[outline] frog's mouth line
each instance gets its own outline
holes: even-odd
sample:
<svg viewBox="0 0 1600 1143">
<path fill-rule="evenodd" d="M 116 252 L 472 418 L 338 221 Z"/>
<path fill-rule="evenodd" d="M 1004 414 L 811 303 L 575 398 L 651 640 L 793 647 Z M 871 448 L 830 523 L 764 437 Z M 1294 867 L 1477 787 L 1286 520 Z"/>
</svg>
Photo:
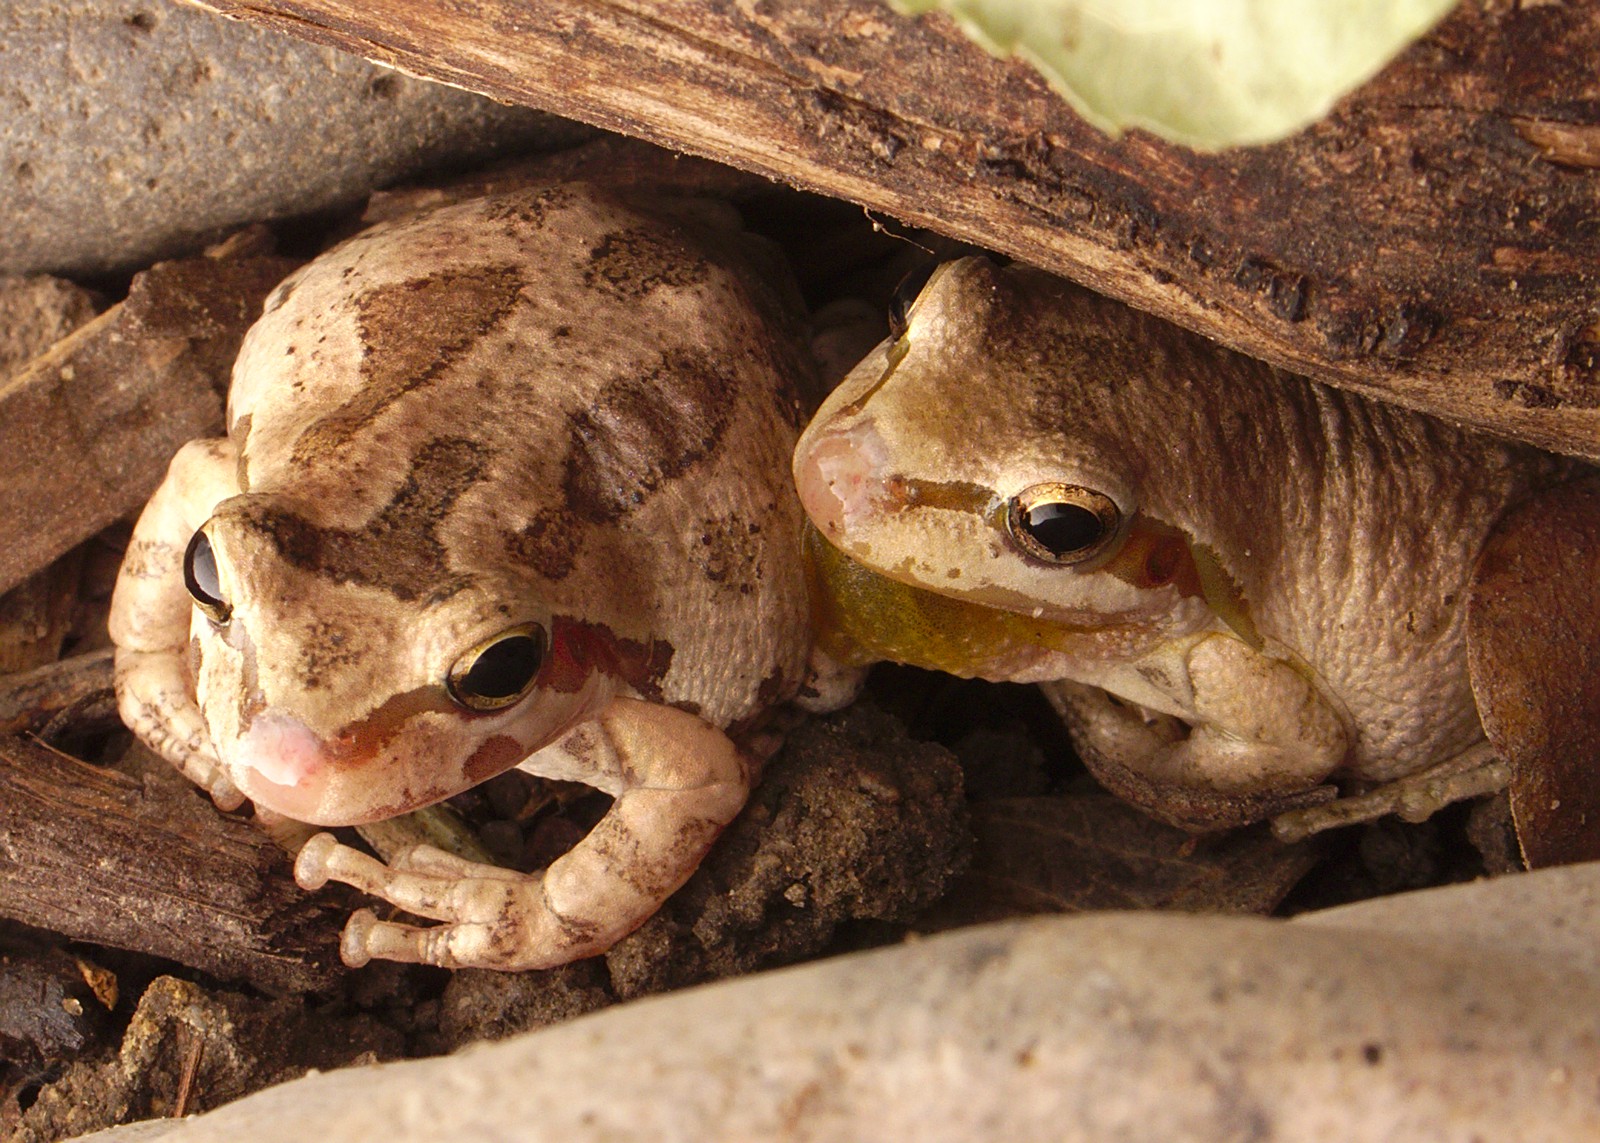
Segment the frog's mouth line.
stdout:
<svg viewBox="0 0 1600 1143">
<path fill-rule="evenodd" d="M 1104 660 L 1108 646 L 1158 637 L 1156 622 L 1127 615 L 1084 624 L 1041 618 L 996 604 L 980 603 L 903 582 L 866 566 L 831 543 L 815 526 L 805 525 L 802 550 L 817 636 L 824 652 L 858 667 L 883 659 L 964 676 L 990 677 L 1001 662 L 1015 663 L 1019 655 L 1053 653 Z M 1124 552 L 1101 570 L 1148 588 L 1172 584 L 1181 594 L 1202 596 L 1213 612 L 1248 645 L 1259 651 L 1264 644 L 1250 617 L 1239 588 L 1209 551 L 1186 540 L 1177 529 L 1148 523 L 1133 530 Z M 1143 582 L 1154 555 L 1159 555 L 1160 582 Z"/>
<path fill-rule="evenodd" d="M 803 556 L 817 636 L 822 649 L 835 658 L 856 666 L 887 660 L 968 677 L 1000 677 L 1015 668 L 999 669 L 999 664 L 1050 652 L 1092 656 L 1110 640 L 1155 633 L 1153 625 L 1135 622 L 1076 625 L 1051 621 L 907 584 L 866 567 L 830 543 L 816 528 L 808 524 L 803 534 Z"/>
</svg>

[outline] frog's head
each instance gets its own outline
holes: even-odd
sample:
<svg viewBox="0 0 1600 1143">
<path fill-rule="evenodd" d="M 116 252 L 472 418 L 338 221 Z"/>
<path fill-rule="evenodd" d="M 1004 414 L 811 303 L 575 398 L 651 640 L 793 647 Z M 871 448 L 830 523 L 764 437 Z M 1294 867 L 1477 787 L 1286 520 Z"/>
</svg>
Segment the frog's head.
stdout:
<svg viewBox="0 0 1600 1143">
<path fill-rule="evenodd" d="M 805 510 L 829 548 L 815 547 L 812 563 L 827 622 L 874 655 L 962 673 L 1004 678 L 1062 677 L 1061 658 L 1127 658 L 1210 619 L 1204 548 L 1184 529 L 1149 512 L 1141 497 L 1146 484 L 1162 477 L 1164 438 L 1144 435 L 1159 397 L 1139 389 L 1162 365 L 1160 348 L 1128 349 L 1121 308 L 1037 271 L 969 258 L 939 266 L 914 297 L 903 286 L 891 313 L 891 337 L 868 356 L 825 402 L 798 443 L 793 473 Z"/>
<path fill-rule="evenodd" d="M 247 493 L 224 501 L 191 540 L 185 558 L 185 581 L 195 605 L 190 641 L 197 700 L 222 765 L 236 786 L 258 804 L 293 818 L 321 825 L 359 824 L 434 803 L 510 768 L 593 713 L 614 691 L 596 632 L 529 606 L 517 611 L 503 601 L 538 599 L 528 584 L 497 583 L 490 574 L 439 575 L 424 542 L 405 543 L 406 520 L 387 520 L 381 543 L 363 542 L 363 532 L 331 524 L 317 505 Z"/>
</svg>

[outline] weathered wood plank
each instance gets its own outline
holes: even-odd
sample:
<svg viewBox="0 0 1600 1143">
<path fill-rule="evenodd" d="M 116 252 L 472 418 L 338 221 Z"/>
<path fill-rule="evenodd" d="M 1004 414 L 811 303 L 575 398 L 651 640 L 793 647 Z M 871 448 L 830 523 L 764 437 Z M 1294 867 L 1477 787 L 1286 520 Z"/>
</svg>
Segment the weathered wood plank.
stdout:
<svg viewBox="0 0 1600 1143">
<path fill-rule="evenodd" d="M 287 856 L 271 840 L 244 821 L 221 815 L 175 778 L 172 788 L 78 761 L 24 738 L 0 736 L 0 916 L 78 939 L 165 957 L 209 972 L 224 980 L 243 980 L 269 990 L 302 991 L 327 985 L 340 971 L 336 948 L 342 917 L 294 884 Z"/>
<path fill-rule="evenodd" d="M 835 195 L 1053 269 L 1278 364 L 1397 401 L 1586 456 L 1600 457 L 1600 132 L 1600 5 L 1472 0 L 1321 124 L 1280 145 L 1203 156 L 1137 132 L 1112 140 L 1085 126 L 1025 63 L 990 59 L 943 19 L 904 19 L 873 0 L 491 0 L 468 6 L 412 0 L 206 0 L 205 6 L 503 99 L 525 103 Z"/>
<path fill-rule="evenodd" d="M 5 522 L 5 542 L 0 545 L 0 593 L 13 586 L 73 546 L 143 505 L 160 481 L 173 454 L 187 440 L 220 432 L 224 389 L 242 336 L 259 312 L 265 294 L 297 263 L 271 255 L 191 259 L 161 264 L 135 277 L 128 298 L 37 356 L 0 387 L 0 520 Z"/>
</svg>

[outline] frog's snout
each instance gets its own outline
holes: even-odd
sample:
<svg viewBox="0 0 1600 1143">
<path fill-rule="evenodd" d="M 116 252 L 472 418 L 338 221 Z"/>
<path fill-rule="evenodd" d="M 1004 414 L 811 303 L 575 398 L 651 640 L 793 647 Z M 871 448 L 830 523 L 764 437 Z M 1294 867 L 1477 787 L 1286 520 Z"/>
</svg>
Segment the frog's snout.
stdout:
<svg viewBox="0 0 1600 1143">
<path fill-rule="evenodd" d="M 873 514 L 886 495 L 887 449 L 869 418 L 857 418 L 841 427 L 830 425 L 807 431 L 796 452 L 794 475 L 798 495 L 808 516 L 822 534 L 835 542 L 843 541 L 860 522 Z"/>
<path fill-rule="evenodd" d="M 327 751 L 321 738 L 297 719 L 278 711 L 266 711 L 257 716 L 236 743 L 230 761 L 230 776 L 242 791 L 253 800 L 275 811 L 300 820 L 320 801 L 327 778 L 328 766 Z"/>
</svg>

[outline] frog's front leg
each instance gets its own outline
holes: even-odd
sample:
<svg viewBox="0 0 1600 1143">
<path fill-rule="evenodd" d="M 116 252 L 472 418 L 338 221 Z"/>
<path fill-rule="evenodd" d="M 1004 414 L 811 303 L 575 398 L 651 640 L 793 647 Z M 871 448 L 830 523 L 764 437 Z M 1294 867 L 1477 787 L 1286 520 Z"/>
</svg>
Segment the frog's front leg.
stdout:
<svg viewBox="0 0 1600 1143">
<path fill-rule="evenodd" d="M 172 762 L 224 810 L 236 809 L 245 799 L 222 770 L 205 723 L 195 699 L 188 660 L 193 604 L 184 582 L 185 553 L 190 540 L 221 500 L 237 493 L 237 448 L 230 439 L 193 440 L 176 454 L 163 481 L 136 524 L 114 591 L 109 620 L 110 635 L 116 645 L 115 670 L 119 711 L 126 725 L 153 751 Z"/>
<path fill-rule="evenodd" d="M 750 788 L 750 769 L 730 738 L 686 711 L 622 697 L 557 745 L 559 777 L 577 777 L 617 796 L 612 808 L 583 840 L 540 875 L 527 875 L 466 861 L 424 845 L 398 856 L 388 866 L 323 834 L 308 843 L 296 863 L 297 881 L 312 890 L 331 879 L 345 882 L 407 911 L 445 923 L 428 929 L 377 920 L 367 909 L 354 914 L 346 928 L 341 953 L 353 967 L 377 958 L 453 967 L 480 967 L 509 970 L 551 967 L 604 951 L 648 918 L 692 873 L 713 841 L 743 806 Z M 566 767 L 580 760 L 588 771 L 580 775 Z M 537 754 L 528 768 L 546 772 Z"/>
<path fill-rule="evenodd" d="M 1144 713 L 1098 688 L 1070 682 L 1051 683 L 1044 689 L 1066 719 L 1085 764 L 1104 786 L 1163 820 L 1190 829 L 1225 829 L 1333 798 L 1335 790 L 1320 783 L 1343 763 L 1350 742 L 1343 717 L 1292 664 L 1256 651 L 1232 636 L 1214 635 L 1198 642 L 1185 659 L 1190 698 L 1182 720 Z"/>
</svg>

